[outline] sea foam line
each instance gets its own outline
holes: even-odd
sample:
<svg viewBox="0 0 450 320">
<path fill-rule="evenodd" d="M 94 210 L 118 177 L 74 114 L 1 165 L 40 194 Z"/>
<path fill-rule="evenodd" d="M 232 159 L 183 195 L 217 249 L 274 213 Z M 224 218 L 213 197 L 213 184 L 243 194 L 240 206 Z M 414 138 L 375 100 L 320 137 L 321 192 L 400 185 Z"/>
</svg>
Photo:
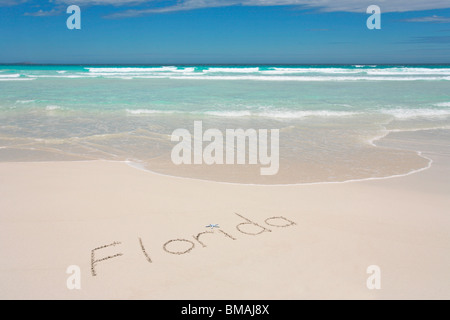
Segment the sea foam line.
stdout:
<svg viewBox="0 0 450 320">
<path fill-rule="evenodd" d="M 123 73 L 88 73 L 84 74 L 58 75 L 33 75 L 33 78 L 0 78 L 0 81 L 19 81 L 34 80 L 37 78 L 50 78 L 73 79 L 93 79 L 98 78 L 131 80 L 132 79 L 162 79 L 185 80 L 214 80 L 237 81 L 274 81 L 307 82 L 358 81 L 450 81 L 450 76 L 443 76 L 439 77 L 431 76 L 427 77 L 407 76 L 357 76 L 335 76 L 331 75 L 315 76 L 306 76 L 302 75 L 294 76 L 270 75 L 241 75 L 237 76 L 225 75 L 210 75 L 185 72 L 183 73 L 162 73 L 158 74 L 150 73 L 133 74 Z"/>
<path fill-rule="evenodd" d="M 36 80 L 36 78 L 9 78 L 3 79 L 5 78 L 0 78 L 0 81 L 27 81 Z"/>
<path fill-rule="evenodd" d="M 362 114 L 358 112 L 338 111 L 316 110 L 294 111 L 282 111 L 262 112 L 258 111 L 254 112 L 247 110 L 225 111 L 192 111 L 166 110 L 144 109 L 138 109 L 134 110 L 130 109 L 126 109 L 126 112 L 133 115 L 163 114 L 181 114 L 206 115 L 220 117 L 259 117 L 281 119 L 298 119 L 308 117 L 347 117 Z"/>
<path fill-rule="evenodd" d="M 216 181 L 197 178 L 183 177 L 156 172 L 146 168 L 140 162 L 125 160 L 127 161 L 121 161 L 133 168 L 152 174 L 165 177 L 188 180 L 194 181 L 198 181 L 221 184 L 230 185 L 254 186 L 259 187 L 283 187 L 302 186 L 317 185 L 340 184 L 344 184 L 358 182 L 377 180 L 385 180 L 395 178 L 403 177 L 418 173 L 427 170 L 431 168 L 433 161 L 432 159 L 423 155 L 421 151 L 416 151 L 418 156 L 428 160 L 428 164 L 424 167 L 419 169 L 415 169 L 403 174 L 392 175 L 384 177 L 373 177 L 356 179 L 352 179 L 341 181 L 328 181 L 318 182 L 300 183 L 278 184 L 259 184 Z"/>
<path fill-rule="evenodd" d="M 310 117 L 350 117 L 358 115 L 371 115 L 372 113 L 365 112 L 347 111 L 317 110 L 304 110 L 294 111 L 285 110 L 263 111 L 242 110 L 226 111 L 217 110 L 199 111 L 166 110 L 146 109 L 126 109 L 126 112 L 133 115 L 169 114 L 179 114 L 206 115 L 220 117 L 259 117 L 275 119 L 298 119 Z M 444 118 L 450 116 L 450 110 L 434 109 L 415 109 L 398 108 L 394 109 L 382 109 L 374 113 L 393 116 L 396 120 L 405 120 L 419 118 Z"/>
<path fill-rule="evenodd" d="M 280 184 L 259 184 L 241 183 L 217 181 L 203 179 L 197 178 L 183 177 L 156 172 L 147 168 L 140 162 L 128 160 L 124 161 L 119 161 L 131 167 L 154 175 L 178 179 L 220 184 L 231 185 L 253 186 L 260 187 L 284 187 L 301 186 L 318 185 L 339 184 L 343 184 L 368 181 L 383 180 L 404 177 L 425 171 L 431 168 L 434 161 L 430 158 L 422 154 L 422 151 L 414 151 L 418 156 L 427 160 L 428 162 L 426 166 L 422 168 L 410 170 L 409 172 L 403 174 L 399 174 L 382 177 L 373 177 L 356 179 L 352 179 L 341 181 L 330 181 L 316 182 L 302 183 Z M 392 132 L 398 132 L 396 131 L 386 129 L 386 134 L 381 135 L 371 140 L 371 142 L 375 147 L 379 147 L 374 142 L 382 139 L 388 136 Z M 404 150 L 402 149 L 388 147 L 391 149 Z"/>
<path fill-rule="evenodd" d="M 450 76 L 448 77 L 372 77 L 368 76 L 354 77 L 328 76 L 258 76 L 186 76 L 182 77 L 178 76 L 170 76 L 169 79 L 176 79 L 180 80 L 184 79 L 191 80 L 243 80 L 266 81 L 293 81 L 308 82 L 331 81 L 432 81 L 443 80 L 447 81 L 450 80 Z"/>
<path fill-rule="evenodd" d="M 17 100 L 16 103 L 21 104 L 26 104 L 35 102 L 35 100 Z"/>
<path fill-rule="evenodd" d="M 49 105 L 44 108 L 48 111 L 61 110 L 62 108 L 62 107 L 55 105 Z"/>
<path fill-rule="evenodd" d="M 170 114 L 181 113 L 180 111 L 172 110 L 162 110 L 144 109 L 138 109 L 134 110 L 130 109 L 126 109 L 126 112 L 130 114 L 136 115 L 147 114 Z"/>
<path fill-rule="evenodd" d="M 441 102 L 443 103 L 439 103 L 435 104 L 435 106 L 440 107 L 450 107 L 450 102 Z"/>
<path fill-rule="evenodd" d="M 381 109 L 381 113 L 393 116 L 400 120 L 404 120 L 418 118 L 439 118 L 446 117 L 450 116 L 450 109 L 446 110 L 438 109 L 415 109 L 398 108 L 394 109 Z"/>
<path fill-rule="evenodd" d="M 22 75 L 20 74 L 1 74 L 0 72 L 0 77 L 3 78 L 18 78 Z"/>
</svg>

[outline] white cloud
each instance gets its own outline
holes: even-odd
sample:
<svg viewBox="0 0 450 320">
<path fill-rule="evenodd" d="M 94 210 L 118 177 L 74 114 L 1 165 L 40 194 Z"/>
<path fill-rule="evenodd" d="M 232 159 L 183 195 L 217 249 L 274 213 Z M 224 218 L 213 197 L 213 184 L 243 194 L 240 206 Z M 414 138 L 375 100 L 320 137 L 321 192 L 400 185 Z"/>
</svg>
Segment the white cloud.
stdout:
<svg viewBox="0 0 450 320">
<path fill-rule="evenodd" d="M 90 6 L 105 5 L 123 6 L 128 5 L 135 5 L 144 3 L 148 3 L 156 0 L 55 0 L 55 2 L 70 5 Z"/>
<path fill-rule="evenodd" d="M 416 11 L 436 9 L 450 8 L 450 0 L 279 0 L 281 1 L 273 0 L 264 0 L 260 1 L 256 0 L 245 0 L 241 2 L 245 5 L 257 5 L 257 3 L 267 3 L 264 5 L 276 5 L 276 3 L 284 3 L 284 5 L 300 5 L 313 8 L 321 8 L 325 11 L 365 12 L 368 6 L 373 5 L 377 5 L 381 7 L 382 12 L 397 12 Z"/>
<path fill-rule="evenodd" d="M 62 10 L 57 9 L 53 9 L 49 11 L 45 11 L 41 9 L 42 10 L 40 10 L 36 12 L 26 13 L 23 15 L 27 16 L 44 17 L 59 15 L 61 12 L 62 14 Z"/>
<path fill-rule="evenodd" d="M 156 13 L 160 13 L 192 10 L 204 8 L 222 7 L 231 6 L 288 6 L 307 9 L 315 9 L 327 12 L 365 12 L 368 6 L 375 4 L 381 7 L 382 12 L 398 12 L 417 11 L 450 8 L 450 0 L 173 0 L 169 1 L 155 0 L 49 0 L 49 2 L 68 5 L 77 4 L 81 6 L 100 5 L 127 6 L 132 6 L 142 4 L 150 5 L 153 3 L 163 4 L 167 3 L 167 6 L 161 6 L 145 9 L 139 9 L 129 10 L 115 14 L 111 17 L 120 17 L 135 16 Z M 7 6 L 21 4 L 29 0 L 0 0 L 0 6 Z"/>
<path fill-rule="evenodd" d="M 402 20 L 402 21 L 407 22 L 425 22 L 434 23 L 450 23 L 450 17 L 445 17 L 434 15 L 433 16 L 423 17 L 422 17 L 407 19 Z"/>
<path fill-rule="evenodd" d="M 0 0 L 0 7 L 5 6 L 11 6 L 18 5 L 27 1 L 28 0 Z"/>
<path fill-rule="evenodd" d="M 365 12 L 369 5 L 378 4 L 381 8 L 382 12 L 398 12 L 417 11 L 450 8 L 450 0 L 179 0 L 176 4 L 163 7 L 138 10 L 130 10 L 115 14 L 109 17 L 125 17 L 136 16 L 154 13 L 161 13 L 192 10 L 206 8 L 233 6 L 288 6 L 309 9 L 316 9 L 327 12 Z M 101 0 L 82 0 L 86 2 L 96 2 Z M 122 3 L 128 0 L 118 0 L 118 2 Z M 113 0 L 103 0 L 107 2 Z"/>
</svg>

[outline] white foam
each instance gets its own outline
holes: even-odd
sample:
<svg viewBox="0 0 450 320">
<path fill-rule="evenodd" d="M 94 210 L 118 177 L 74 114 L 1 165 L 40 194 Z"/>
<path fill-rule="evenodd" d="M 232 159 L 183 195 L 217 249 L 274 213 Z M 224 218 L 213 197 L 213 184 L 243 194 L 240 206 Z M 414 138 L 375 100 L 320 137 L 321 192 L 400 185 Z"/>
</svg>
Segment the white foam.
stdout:
<svg viewBox="0 0 450 320">
<path fill-rule="evenodd" d="M 223 117 L 241 117 L 250 116 L 253 114 L 249 111 L 208 111 L 203 113 L 214 116 Z"/>
<path fill-rule="evenodd" d="M 90 71 L 88 72 L 99 73 L 118 73 L 122 74 L 127 73 L 140 73 L 159 72 L 163 71 L 164 72 L 170 71 L 175 72 L 177 72 L 178 68 L 174 66 L 163 66 L 161 67 L 148 67 L 126 68 L 86 68 Z M 192 70 L 194 69 L 193 67 Z"/>
<path fill-rule="evenodd" d="M 235 111 L 210 111 L 200 112 L 202 111 L 184 112 L 188 114 L 201 114 L 220 117 L 249 117 L 249 116 L 270 118 L 287 119 L 295 119 L 309 117 L 347 117 L 361 114 L 356 112 L 336 111 L 317 110 L 303 111 L 280 111 L 282 110 L 263 112 L 252 112 L 248 110 L 237 110 Z M 139 109 L 135 110 L 126 109 L 126 112 L 133 115 L 158 114 L 172 114 L 183 113 L 182 111 L 170 110 Z"/>
<path fill-rule="evenodd" d="M 168 72 L 147 72 L 137 73 L 133 72 L 131 73 L 109 72 L 92 72 L 87 75 L 91 77 L 102 76 L 112 77 L 116 76 L 123 77 L 121 76 L 142 77 L 150 76 L 161 77 L 166 76 L 166 77 L 174 75 L 196 75 L 196 73 L 190 72 L 174 72 L 176 73 Z"/>
<path fill-rule="evenodd" d="M 200 75 L 213 75 L 218 73 L 271 75 L 294 74 L 304 74 L 317 73 L 326 75 L 343 74 L 359 74 L 363 73 L 369 75 L 381 76 L 385 75 L 392 76 L 409 76 L 414 75 L 427 76 L 425 75 L 434 76 L 438 75 L 445 76 L 450 76 L 450 68 L 418 68 L 400 67 L 380 69 L 360 69 L 366 67 L 375 68 L 375 65 L 366 66 L 357 64 L 356 69 L 340 68 L 334 68 L 330 67 L 326 68 L 296 67 L 273 67 L 267 70 L 260 70 L 260 67 L 210 67 L 201 71 L 196 72 L 195 67 L 179 67 L 173 66 L 151 67 L 144 67 L 122 68 L 113 67 L 103 68 L 97 67 L 87 68 L 88 72 L 95 75 L 104 74 L 114 75 L 135 74 L 150 74 L 173 73 L 190 74 L 194 73 Z M 65 71 L 58 71 L 59 74 Z"/>
<path fill-rule="evenodd" d="M 372 69 L 366 71 L 368 75 L 450 75 L 450 68 L 434 68 L 436 69 L 428 68 L 389 68 L 387 69 Z"/>
<path fill-rule="evenodd" d="M 441 130 L 449 130 L 450 128 L 450 126 L 446 125 L 441 125 L 443 126 L 426 127 L 422 128 L 415 128 L 397 129 L 389 129 L 389 132 L 395 133 L 396 132 L 417 132 L 422 131 Z"/>
<path fill-rule="evenodd" d="M 60 106 L 54 105 L 49 105 L 44 108 L 48 111 L 61 110 L 62 108 Z"/>
<path fill-rule="evenodd" d="M 396 119 L 403 120 L 418 118 L 439 118 L 446 117 L 450 116 L 450 110 L 434 109 L 412 109 L 399 108 L 395 109 L 382 109 L 381 111 L 382 113 L 394 116 Z"/>
<path fill-rule="evenodd" d="M 369 139 L 367 142 L 371 145 L 375 147 L 377 147 L 377 144 L 376 146 L 375 142 L 380 140 L 386 137 L 391 131 L 384 128 L 384 129 L 380 134 Z"/>
<path fill-rule="evenodd" d="M 3 78 L 17 78 L 21 76 L 20 74 L 0 74 L 0 77 Z"/>
<path fill-rule="evenodd" d="M 285 119 L 295 119 L 309 117 L 347 117 L 357 115 L 360 113 L 354 112 L 338 111 L 316 110 L 306 110 L 304 111 L 280 111 L 264 112 L 257 114 L 260 116 L 265 117 Z"/>
<path fill-rule="evenodd" d="M 340 68 L 282 68 L 278 67 L 273 70 L 265 70 L 260 72 L 265 73 L 274 73 L 278 72 L 283 73 L 310 73 L 331 74 L 351 74 L 360 73 L 363 71 L 359 70 Z"/>
<path fill-rule="evenodd" d="M 450 77 L 380 77 L 358 76 L 261 76 L 257 75 L 225 76 L 205 76 L 200 75 L 198 76 L 170 76 L 169 79 L 207 80 L 243 80 L 266 81 L 294 81 L 305 82 L 338 81 L 421 81 L 444 80 L 450 80 Z"/>
<path fill-rule="evenodd" d="M 173 71 L 171 72 L 187 73 L 191 73 L 195 72 L 195 68 L 193 67 L 186 67 L 182 68 L 178 68 L 170 71 Z"/>
<path fill-rule="evenodd" d="M 22 104 L 26 104 L 35 102 L 35 100 L 17 100 L 16 103 Z"/>
<path fill-rule="evenodd" d="M 367 67 L 377 67 L 359 65 L 352 69 L 340 67 L 272 67 L 268 68 L 260 67 L 211 67 L 199 69 L 195 67 L 180 67 L 172 66 L 150 67 L 94 67 L 86 68 L 87 72 L 81 72 L 68 74 L 64 71 L 57 71 L 58 74 L 40 75 L 29 75 L 33 78 L 91 78 L 102 77 L 128 80 L 135 79 L 160 79 L 203 80 L 241 80 L 264 81 L 293 81 L 308 82 L 331 81 L 445 81 L 450 80 L 450 68 L 418 68 L 398 67 L 378 69 L 373 68 L 367 69 Z M 0 81 L 20 77 L 20 75 L 0 75 Z"/>
<path fill-rule="evenodd" d="M 75 75 L 71 74 L 73 75 L 36 75 L 33 77 L 38 78 L 92 78 L 94 77 L 88 74 L 81 75 Z"/>
<path fill-rule="evenodd" d="M 202 71 L 205 73 L 255 73 L 260 71 L 259 67 L 246 68 L 232 67 L 212 67 Z"/>
<path fill-rule="evenodd" d="M 125 111 L 130 114 L 136 115 L 147 114 L 167 114 L 180 113 L 177 111 L 165 110 L 161 110 L 143 109 L 138 109 L 134 110 L 128 109 Z"/>
<path fill-rule="evenodd" d="M 133 115 L 167 114 L 179 114 L 183 113 L 190 114 L 201 114 L 219 117 L 250 117 L 248 116 L 281 119 L 298 119 L 310 117 L 325 117 L 329 118 L 334 117 L 351 117 L 361 115 L 361 112 L 342 111 L 320 110 L 301 110 L 297 111 L 287 110 L 277 110 L 271 111 L 253 112 L 248 110 L 222 111 L 199 111 L 185 112 L 177 110 L 166 110 L 144 109 L 127 109 L 126 112 Z M 381 109 L 381 113 L 393 116 L 397 119 L 402 120 L 417 118 L 440 118 L 450 116 L 450 110 L 434 109 L 410 109 L 399 108 L 395 109 Z"/>
<path fill-rule="evenodd" d="M 433 106 L 442 107 L 450 107 L 450 102 L 444 102 L 442 103 L 438 103 Z"/>
<path fill-rule="evenodd" d="M 36 80 L 36 78 L 1 78 L 0 76 L 0 81 L 27 81 Z"/>
</svg>

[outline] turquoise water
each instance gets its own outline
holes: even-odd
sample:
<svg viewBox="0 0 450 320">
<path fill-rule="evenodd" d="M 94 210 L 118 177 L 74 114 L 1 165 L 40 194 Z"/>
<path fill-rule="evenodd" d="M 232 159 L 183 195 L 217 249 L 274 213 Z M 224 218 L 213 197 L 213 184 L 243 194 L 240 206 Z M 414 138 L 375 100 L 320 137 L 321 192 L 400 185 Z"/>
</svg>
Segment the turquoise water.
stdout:
<svg viewBox="0 0 450 320">
<path fill-rule="evenodd" d="M 401 174 L 422 168 L 428 162 L 413 152 L 376 147 L 374 141 L 390 132 L 445 128 L 450 128 L 450 66 L 158 66 L 150 67 L 128 66 L 0 66 L 0 161 L 74 160 L 87 159 L 129 160 L 141 163 L 152 170 L 170 174 L 207 178 L 212 175 L 214 180 L 237 181 L 241 175 L 239 171 L 223 176 L 195 168 L 170 168 L 168 157 L 173 146 L 169 135 L 177 128 L 192 129 L 193 121 L 202 120 L 205 126 L 224 130 L 228 128 L 281 129 L 280 154 L 285 168 L 273 181 L 294 183 L 347 180 Z M 272 181 L 254 177 L 255 182 L 268 183 Z"/>
</svg>

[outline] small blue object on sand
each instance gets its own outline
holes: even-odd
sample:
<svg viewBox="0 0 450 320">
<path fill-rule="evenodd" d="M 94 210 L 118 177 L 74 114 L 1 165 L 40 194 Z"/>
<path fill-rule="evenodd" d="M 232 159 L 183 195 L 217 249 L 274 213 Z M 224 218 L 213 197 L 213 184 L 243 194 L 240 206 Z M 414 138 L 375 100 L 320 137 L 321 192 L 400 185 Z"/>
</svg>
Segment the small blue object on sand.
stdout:
<svg viewBox="0 0 450 320">
<path fill-rule="evenodd" d="M 216 228 L 220 228 L 218 224 L 209 224 L 211 225 L 207 225 L 206 228 L 212 228 L 210 229 Z"/>
</svg>

